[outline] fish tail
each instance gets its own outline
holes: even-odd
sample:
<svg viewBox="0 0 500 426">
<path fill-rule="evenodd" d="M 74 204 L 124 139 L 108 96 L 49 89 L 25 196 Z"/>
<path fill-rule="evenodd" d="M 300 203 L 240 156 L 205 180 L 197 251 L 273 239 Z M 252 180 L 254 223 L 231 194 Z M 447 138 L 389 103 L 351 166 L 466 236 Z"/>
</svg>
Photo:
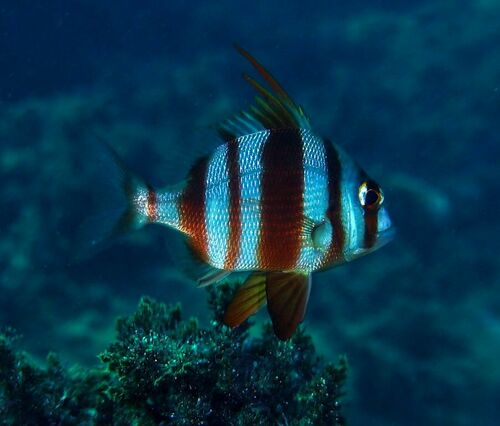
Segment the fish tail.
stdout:
<svg viewBox="0 0 500 426">
<path fill-rule="evenodd" d="M 113 161 L 113 165 L 117 169 L 113 172 L 118 176 L 117 186 L 117 190 L 121 192 L 123 202 L 122 213 L 118 219 L 110 229 L 110 237 L 117 236 L 140 228 L 147 224 L 155 221 L 157 216 L 156 209 L 156 192 L 151 185 L 129 170 L 113 147 L 106 143 L 106 147 Z"/>
<path fill-rule="evenodd" d="M 102 177 L 97 185 L 93 195 L 95 200 L 94 204 L 90 209 L 99 213 L 87 215 L 78 232 L 76 248 L 76 255 L 78 261 L 89 257 L 107 247 L 115 238 L 141 228 L 147 224 L 155 221 L 156 213 L 156 193 L 152 186 L 147 183 L 141 178 L 129 170 L 117 152 L 106 141 L 101 141 L 102 148 L 99 159 Z"/>
</svg>

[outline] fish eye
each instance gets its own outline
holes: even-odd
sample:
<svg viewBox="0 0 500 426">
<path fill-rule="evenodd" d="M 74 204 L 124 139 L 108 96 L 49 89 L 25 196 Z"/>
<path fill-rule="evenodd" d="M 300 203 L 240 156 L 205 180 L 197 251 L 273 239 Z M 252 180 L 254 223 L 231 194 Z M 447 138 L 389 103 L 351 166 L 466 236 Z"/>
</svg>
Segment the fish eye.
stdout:
<svg viewBox="0 0 500 426">
<path fill-rule="evenodd" d="M 360 202 L 363 207 L 368 210 L 373 210 L 378 209 L 383 202 L 384 198 L 383 193 L 380 187 L 375 182 L 371 181 L 364 181 L 359 187 L 358 193 Z"/>
</svg>

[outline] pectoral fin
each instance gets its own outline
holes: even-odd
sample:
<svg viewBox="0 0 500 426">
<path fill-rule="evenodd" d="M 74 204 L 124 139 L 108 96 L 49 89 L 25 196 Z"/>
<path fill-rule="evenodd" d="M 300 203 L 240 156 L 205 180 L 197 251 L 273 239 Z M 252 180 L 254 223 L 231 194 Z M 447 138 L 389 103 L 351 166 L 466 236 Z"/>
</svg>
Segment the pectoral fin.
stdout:
<svg viewBox="0 0 500 426">
<path fill-rule="evenodd" d="M 236 327 L 246 320 L 250 316 L 257 312 L 265 303 L 266 299 L 266 276 L 263 274 L 254 273 L 248 277 L 244 284 L 237 291 L 236 295 L 227 308 L 224 317 L 224 323 L 231 327 Z"/>
<path fill-rule="evenodd" d="M 266 275 L 266 289 L 268 310 L 272 320 L 275 333 L 282 340 L 288 340 L 294 333 L 299 323 L 301 323 L 305 315 L 310 292 L 310 275 L 306 275 L 293 272 L 273 272 Z"/>
<path fill-rule="evenodd" d="M 328 250 L 333 237 L 333 228 L 330 221 L 326 219 L 320 222 L 316 222 L 309 218 L 305 217 L 303 223 L 301 237 L 305 245 L 313 248 L 322 252 Z"/>
</svg>

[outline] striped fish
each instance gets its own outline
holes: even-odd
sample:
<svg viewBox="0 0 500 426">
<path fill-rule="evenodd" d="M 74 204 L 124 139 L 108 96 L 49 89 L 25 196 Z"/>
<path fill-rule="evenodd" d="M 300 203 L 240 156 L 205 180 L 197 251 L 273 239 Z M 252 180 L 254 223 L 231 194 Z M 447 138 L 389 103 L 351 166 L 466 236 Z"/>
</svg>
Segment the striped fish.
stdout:
<svg viewBox="0 0 500 426">
<path fill-rule="evenodd" d="M 262 65 L 245 50 L 237 48 L 262 76 L 267 87 L 248 75 L 243 76 L 258 93 L 255 105 L 218 125 L 217 130 L 224 142 L 209 155 L 197 161 L 189 173 L 185 184 L 172 189 L 156 190 L 122 168 L 124 188 L 130 203 L 115 230 L 138 228 L 150 223 L 159 223 L 175 229 L 186 235 L 192 251 L 197 258 L 210 265 L 212 271 L 200 279 L 201 286 L 216 282 L 236 271 L 249 271 L 248 277 L 228 307 L 224 319 L 227 325 L 235 328 L 266 303 L 277 335 L 282 341 L 290 338 L 304 317 L 310 292 L 312 273 L 352 260 L 379 247 L 388 240 L 392 224 L 383 205 L 384 196 L 381 188 L 342 150 L 314 132 L 305 113 Z M 122 164 L 114 152 L 117 164 Z"/>
</svg>

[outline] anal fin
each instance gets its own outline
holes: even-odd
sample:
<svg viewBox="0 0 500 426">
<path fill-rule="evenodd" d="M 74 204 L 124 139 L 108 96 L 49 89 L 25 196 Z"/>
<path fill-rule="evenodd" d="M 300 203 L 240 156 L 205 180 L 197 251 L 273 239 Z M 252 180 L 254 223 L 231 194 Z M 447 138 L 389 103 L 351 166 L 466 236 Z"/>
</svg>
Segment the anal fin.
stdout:
<svg viewBox="0 0 500 426">
<path fill-rule="evenodd" d="M 298 326 L 304 318 L 309 297 L 311 284 L 310 275 L 307 275 L 294 272 L 273 272 L 267 274 L 266 281 L 266 290 L 268 310 L 273 323 L 274 330 L 279 339 L 284 340 L 288 340 L 293 334 Z"/>
<path fill-rule="evenodd" d="M 280 340 L 288 340 L 294 333 L 299 324 L 303 321 L 306 311 L 309 298 L 311 283 L 311 275 L 294 272 L 276 272 L 262 273 L 256 272 L 249 276 L 245 282 L 237 291 L 235 296 L 227 308 L 224 317 L 224 323 L 231 327 L 237 327 L 249 317 L 254 314 L 267 302 L 269 314 L 272 320 L 275 333 Z"/>
</svg>

